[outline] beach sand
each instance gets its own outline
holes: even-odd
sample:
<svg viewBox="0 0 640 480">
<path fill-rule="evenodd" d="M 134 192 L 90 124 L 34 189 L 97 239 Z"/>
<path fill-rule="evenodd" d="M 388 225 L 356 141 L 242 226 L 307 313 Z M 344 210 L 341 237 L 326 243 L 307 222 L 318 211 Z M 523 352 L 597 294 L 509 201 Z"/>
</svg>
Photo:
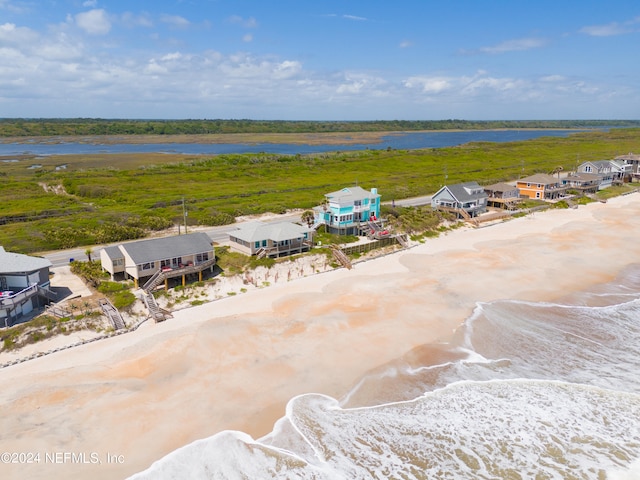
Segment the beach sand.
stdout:
<svg viewBox="0 0 640 480">
<path fill-rule="evenodd" d="M 0 441 L 0 452 L 40 452 L 40 464 L 0 464 L 1 478 L 121 478 L 141 470 L 178 447 L 226 429 L 239 429 L 257 438 L 269 432 L 292 396 L 317 391 L 341 399 L 366 373 L 425 344 L 447 341 L 479 301 L 502 299 L 549 301 L 612 279 L 626 266 L 639 258 L 640 195 L 634 194 L 569 210 L 553 210 L 486 227 L 453 231 L 408 250 L 357 264 L 353 270 L 341 269 L 263 288 L 174 313 L 174 318 L 160 324 L 145 323 L 135 332 L 45 356 L 0 370 L 0 400 L 4 408 Z M 70 453 L 83 460 L 89 463 L 72 463 Z"/>
</svg>

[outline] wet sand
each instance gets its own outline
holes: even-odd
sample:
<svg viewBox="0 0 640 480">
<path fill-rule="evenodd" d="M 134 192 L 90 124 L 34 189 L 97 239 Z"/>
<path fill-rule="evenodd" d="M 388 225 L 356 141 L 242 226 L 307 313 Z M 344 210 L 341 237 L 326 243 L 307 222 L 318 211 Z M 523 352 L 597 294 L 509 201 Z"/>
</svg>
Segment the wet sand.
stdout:
<svg viewBox="0 0 640 480">
<path fill-rule="evenodd" d="M 367 372 L 430 342 L 446 341 L 479 301 L 502 299 L 549 301 L 612 279 L 626 266 L 640 258 L 640 243 L 636 241 L 640 228 L 640 195 L 634 194 L 574 209 L 550 211 L 475 230 L 457 230 L 404 252 L 357 264 L 353 270 L 342 269 L 242 294 L 212 303 L 176 312 L 175 318 L 161 324 L 145 324 L 136 332 L 61 352 L 0 370 L 0 400 L 5 409 L 0 436 L 0 451 L 40 452 L 40 464 L 0 465 L 2 478 L 121 478 L 139 471 L 176 448 L 226 429 L 241 429 L 256 438 L 269 432 L 290 398 L 302 393 L 317 392 L 340 398 Z M 103 463 L 46 462 L 44 458 L 64 460 L 57 452 L 76 454 L 75 460 L 99 461 Z"/>
</svg>

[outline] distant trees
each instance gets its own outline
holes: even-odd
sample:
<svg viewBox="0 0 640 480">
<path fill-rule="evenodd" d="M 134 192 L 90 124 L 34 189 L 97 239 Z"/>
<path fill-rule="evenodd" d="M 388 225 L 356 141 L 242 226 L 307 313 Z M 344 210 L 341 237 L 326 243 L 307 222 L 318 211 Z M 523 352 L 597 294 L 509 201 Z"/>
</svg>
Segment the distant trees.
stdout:
<svg viewBox="0 0 640 480">
<path fill-rule="evenodd" d="M 347 121 L 289 121 L 237 119 L 231 120 L 141 120 L 76 118 L 78 119 L 0 119 L 0 137 L 22 137 L 92 135 L 155 135 L 257 133 L 301 133 L 356 132 L 410 131 L 429 130 L 472 130 L 514 128 L 591 128 L 612 126 L 625 127 L 640 126 L 639 120 L 534 120 L 512 121 L 473 121 L 456 119 L 436 120 L 407 120 L 351 122 Z"/>
</svg>

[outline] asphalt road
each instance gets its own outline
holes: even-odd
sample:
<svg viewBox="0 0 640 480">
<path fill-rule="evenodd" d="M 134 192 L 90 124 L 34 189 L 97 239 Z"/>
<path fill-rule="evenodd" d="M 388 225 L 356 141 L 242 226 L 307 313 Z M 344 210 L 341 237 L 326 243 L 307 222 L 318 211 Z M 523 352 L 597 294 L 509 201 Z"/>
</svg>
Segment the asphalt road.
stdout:
<svg viewBox="0 0 640 480">
<path fill-rule="evenodd" d="M 87 247 L 80 247 L 64 250 L 45 253 L 41 255 L 51 261 L 53 268 L 68 265 L 71 260 L 85 261 L 89 260 L 86 254 Z M 228 240 L 228 234 L 237 228 L 238 223 L 234 224 L 208 228 L 204 232 L 208 234 L 212 241 L 218 243 L 224 242 Z M 394 201 L 396 206 L 419 206 L 429 204 L 431 200 L 431 196 L 425 196 Z M 300 221 L 300 214 L 285 214 L 271 220 L 263 221 L 266 223 L 275 223 L 283 221 Z M 111 245 L 100 245 L 91 247 L 91 253 L 92 259 L 96 260 L 100 258 L 100 250 Z M 391 201 L 382 203 L 388 205 L 392 205 Z M 204 231 L 199 228 L 198 231 Z"/>
</svg>

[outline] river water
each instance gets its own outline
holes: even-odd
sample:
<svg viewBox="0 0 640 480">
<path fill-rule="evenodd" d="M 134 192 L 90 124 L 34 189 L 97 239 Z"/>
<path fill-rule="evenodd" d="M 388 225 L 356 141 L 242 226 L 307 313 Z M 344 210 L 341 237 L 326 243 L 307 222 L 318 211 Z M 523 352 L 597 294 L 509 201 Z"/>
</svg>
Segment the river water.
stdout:
<svg viewBox="0 0 640 480">
<path fill-rule="evenodd" d="M 335 151 L 353 151 L 369 149 L 390 149 L 402 150 L 446 147 L 481 141 L 498 142 L 520 141 L 542 137 L 565 137 L 580 130 L 475 130 L 471 131 L 415 132 L 399 133 L 383 136 L 380 143 L 303 145 L 297 144 L 274 143 L 239 144 L 219 143 L 168 143 L 146 144 L 103 144 L 81 143 L 0 143 L 0 156 L 25 155 L 53 155 L 76 154 L 118 153 L 151 153 L 158 152 L 178 154 L 218 154 L 245 153 L 308 154 Z"/>
</svg>

